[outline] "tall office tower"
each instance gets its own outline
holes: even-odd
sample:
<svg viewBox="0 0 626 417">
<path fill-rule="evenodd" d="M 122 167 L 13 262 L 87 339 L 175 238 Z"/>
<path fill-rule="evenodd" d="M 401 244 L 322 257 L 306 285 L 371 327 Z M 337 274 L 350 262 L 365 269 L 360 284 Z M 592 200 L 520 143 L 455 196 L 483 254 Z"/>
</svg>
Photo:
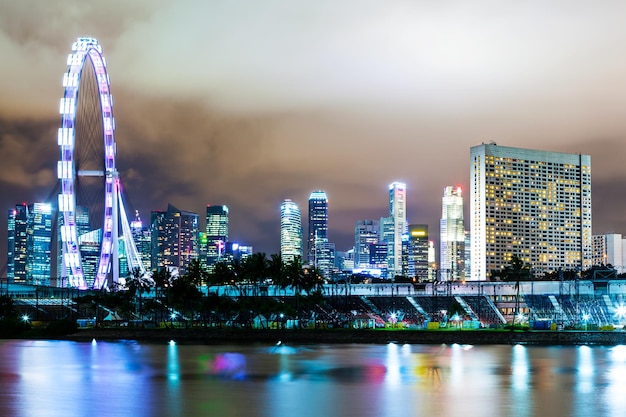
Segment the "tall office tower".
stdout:
<svg viewBox="0 0 626 417">
<path fill-rule="evenodd" d="M 534 275 L 559 270 L 584 270 L 590 267 L 592 246 L 591 226 L 592 220 L 591 205 L 591 156 L 505 147 L 494 144 L 483 144 L 471 148 L 470 174 L 471 250 L 472 280 L 486 280 L 492 270 L 500 270 L 509 265 L 514 255 L 531 265 Z"/>
<path fill-rule="evenodd" d="M 328 238 L 317 238 L 315 245 L 315 252 L 316 266 L 323 277 L 327 278 L 331 278 L 334 271 L 335 257 L 335 244 L 328 242 Z"/>
<path fill-rule="evenodd" d="M 387 277 L 388 275 L 387 268 L 388 270 L 388 246 L 386 242 L 379 242 L 370 244 L 370 269 L 375 269 L 380 270 L 381 277 Z"/>
<path fill-rule="evenodd" d="M 225 205 L 208 205 L 206 209 L 206 239 L 207 243 L 206 250 L 206 262 L 211 271 L 215 264 L 224 256 L 226 244 L 229 239 L 229 208 Z"/>
<path fill-rule="evenodd" d="M 285 199 L 280 207 L 280 227 L 281 237 L 280 244 L 282 260 L 287 262 L 292 260 L 297 256 L 302 258 L 303 254 L 302 235 L 302 221 L 300 209 L 291 199 Z"/>
<path fill-rule="evenodd" d="M 384 244 L 388 247 L 385 252 L 387 255 L 385 262 L 386 264 L 384 268 L 386 274 L 382 277 L 393 278 L 395 275 L 391 268 L 392 268 L 393 259 L 391 255 L 389 255 L 393 252 L 394 238 L 395 234 L 394 221 L 392 217 L 381 217 L 379 221 L 380 230 L 379 233 L 379 244 Z M 376 249 L 380 254 L 380 248 L 377 247 Z M 372 247 L 370 245 L 370 252 Z M 371 256 L 370 261 L 371 263 Z"/>
<path fill-rule="evenodd" d="M 444 194 L 442 200 L 442 216 L 440 220 L 440 272 L 443 280 L 459 280 L 464 278 L 464 255 L 465 231 L 463 219 L 463 207 L 462 192 L 460 187 L 455 188 L 451 186 L 444 187 Z"/>
<path fill-rule="evenodd" d="M 50 204 L 44 203 L 35 203 L 30 205 L 22 204 L 16 205 L 15 209 L 9 210 L 8 221 L 7 277 L 10 281 L 18 283 L 26 283 L 36 285 L 50 285 L 50 258 L 51 254 L 52 212 Z"/>
<path fill-rule="evenodd" d="M 434 242 L 429 240 L 428 245 L 428 281 L 435 281 L 438 279 L 437 274 L 436 253 L 435 252 Z"/>
<path fill-rule="evenodd" d="M 132 237 L 144 268 L 149 271 L 151 267 L 151 233 L 149 228 L 144 225 L 139 215 L 138 211 L 136 211 L 136 216 L 130 225 Z"/>
<path fill-rule="evenodd" d="M 422 224 L 415 224 L 407 226 L 409 231 L 408 235 L 407 264 L 408 262 L 407 276 L 422 281 L 428 280 L 428 272 L 429 268 L 428 255 L 429 242 L 428 237 L 428 225 Z"/>
<path fill-rule="evenodd" d="M 84 277 L 90 287 L 95 281 L 97 268 L 100 257 L 100 247 L 102 236 L 102 230 L 101 228 L 80 235 L 78 239 L 81 255 Z M 65 287 L 69 286 L 69 282 L 66 279 L 67 275 L 61 275 L 61 287 Z"/>
<path fill-rule="evenodd" d="M 124 237 L 121 235 L 118 239 L 118 253 L 119 277 L 124 279 L 130 275 L 132 271 L 129 269 L 128 258 L 128 253 L 125 242 Z"/>
<path fill-rule="evenodd" d="M 414 265 L 409 255 L 411 250 L 409 237 L 408 233 L 403 235 L 402 245 L 401 262 L 401 276 L 406 277 L 415 277 Z"/>
<path fill-rule="evenodd" d="M 151 246 L 152 254 L 151 269 L 166 268 L 177 270 L 180 275 L 184 274 L 187 266 L 190 261 L 198 258 L 198 238 L 199 234 L 198 213 L 183 211 L 169 204 L 167 211 L 151 211 Z"/>
<path fill-rule="evenodd" d="M 393 224 L 393 241 L 387 241 L 388 245 L 388 277 L 392 278 L 397 275 L 402 275 L 401 265 L 402 249 L 402 242 L 403 236 L 407 231 L 406 202 L 406 184 L 398 182 L 393 182 L 389 187 L 389 214 Z"/>
<path fill-rule="evenodd" d="M 8 224 L 7 277 L 10 282 L 25 283 L 26 279 L 27 247 L 27 229 L 28 215 L 27 204 L 17 205 L 14 209 L 10 209 L 8 213 Z"/>
<path fill-rule="evenodd" d="M 360 269 L 365 269 L 370 268 L 370 244 L 379 242 L 380 232 L 380 222 L 376 220 L 360 220 L 356 222 L 355 229 L 354 267 Z"/>
<path fill-rule="evenodd" d="M 50 204 L 46 203 L 35 203 L 29 206 L 29 217 L 27 231 L 27 280 L 30 284 L 50 286 L 51 258 L 52 214 L 52 209 Z"/>
<path fill-rule="evenodd" d="M 6 272 L 8 281 L 11 282 L 14 280 L 14 261 L 15 239 L 15 217 L 17 213 L 15 209 L 9 209 L 7 219 L 8 217 L 7 226 L 7 270 Z"/>
<path fill-rule="evenodd" d="M 320 244 L 328 244 L 328 200 L 325 192 L 318 190 L 311 193 L 309 198 L 308 205 L 309 214 L 308 223 L 307 256 L 310 263 L 315 267 L 319 267 L 319 261 L 316 257 L 316 241 Z M 325 263 L 329 260 L 325 259 L 321 263 Z"/>
<path fill-rule="evenodd" d="M 464 277 L 468 278 L 471 277 L 471 236 L 470 232 L 466 230 L 464 233 L 465 238 L 464 239 Z"/>
</svg>

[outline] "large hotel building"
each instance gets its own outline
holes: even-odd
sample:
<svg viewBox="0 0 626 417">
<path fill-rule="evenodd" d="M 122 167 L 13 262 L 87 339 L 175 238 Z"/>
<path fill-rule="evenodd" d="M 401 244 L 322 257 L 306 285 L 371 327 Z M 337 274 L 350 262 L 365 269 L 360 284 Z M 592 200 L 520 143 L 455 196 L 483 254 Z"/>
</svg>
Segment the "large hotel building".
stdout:
<svg viewBox="0 0 626 417">
<path fill-rule="evenodd" d="M 589 155 L 570 154 L 523 149 L 501 146 L 491 143 L 472 147 L 470 154 L 471 280 L 487 280 L 493 270 L 500 270 L 509 265 L 514 254 L 531 265 L 533 274 L 537 275 L 558 270 L 584 270 L 590 268 L 592 259 L 591 170 L 591 159 Z"/>
</svg>

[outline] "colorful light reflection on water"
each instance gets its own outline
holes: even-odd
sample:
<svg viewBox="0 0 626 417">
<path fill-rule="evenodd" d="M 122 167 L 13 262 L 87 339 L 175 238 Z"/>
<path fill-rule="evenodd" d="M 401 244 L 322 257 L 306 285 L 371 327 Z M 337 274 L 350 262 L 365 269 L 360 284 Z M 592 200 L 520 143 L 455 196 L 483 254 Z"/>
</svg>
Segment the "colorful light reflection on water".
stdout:
<svg viewBox="0 0 626 417">
<path fill-rule="evenodd" d="M 494 416 L 623 416 L 626 409 L 626 347 L 587 347 L 476 346 L 446 345 L 436 346 L 406 345 L 224 346 L 181 345 L 176 343 L 144 344 L 131 341 L 78 343 L 65 341 L 0 341 L 0 416 L 11 416 L 241 416 L 303 417 L 308 416 Z"/>
</svg>

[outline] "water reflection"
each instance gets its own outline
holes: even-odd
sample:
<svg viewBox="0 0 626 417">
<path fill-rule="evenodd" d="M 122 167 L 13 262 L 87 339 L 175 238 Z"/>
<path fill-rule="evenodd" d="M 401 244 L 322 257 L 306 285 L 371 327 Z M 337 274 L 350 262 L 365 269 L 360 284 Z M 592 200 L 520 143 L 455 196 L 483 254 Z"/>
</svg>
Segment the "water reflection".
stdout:
<svg viewBox="0 0 626 417">
<path fill-rule="evenodd" d="M 462 416 L 475 415 L 483 417 L 514 416 L 621 416 L 626 408 L 626 397 L 622 392 L 626 382 L 626 347 L 586 347 L 478 346 L 369 345 L 311 346 L 194 346 L 169 343 L 150 345 L 129 341 L 114 343 L 95 341 L 84 343 L 57 341 L 0 341 L 0 416 L 144 416 L 271 416 L 275 417 L 338 416 Z"/>
</svg>

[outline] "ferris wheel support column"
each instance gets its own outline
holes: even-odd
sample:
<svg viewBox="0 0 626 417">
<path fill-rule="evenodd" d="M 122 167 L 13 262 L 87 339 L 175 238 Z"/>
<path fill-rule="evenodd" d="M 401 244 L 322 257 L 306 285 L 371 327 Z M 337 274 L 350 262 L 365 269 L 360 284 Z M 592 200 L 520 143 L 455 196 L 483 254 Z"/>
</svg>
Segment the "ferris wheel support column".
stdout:
<svg viewBox="0 0 626 417">
<path fill-rule="evenodd" d="M 113 175 L 113 179 L 114 189 L 112 203 L 112 242 L 111 255 L 112 269 L 109 280 L 108 285 L 109 290 L 117 290 L 116 286 L 118 285 L 119 281 L 119 206 L 118 198 L 119 194 L 119 176 L 116 170 Z"/>
</svg>

